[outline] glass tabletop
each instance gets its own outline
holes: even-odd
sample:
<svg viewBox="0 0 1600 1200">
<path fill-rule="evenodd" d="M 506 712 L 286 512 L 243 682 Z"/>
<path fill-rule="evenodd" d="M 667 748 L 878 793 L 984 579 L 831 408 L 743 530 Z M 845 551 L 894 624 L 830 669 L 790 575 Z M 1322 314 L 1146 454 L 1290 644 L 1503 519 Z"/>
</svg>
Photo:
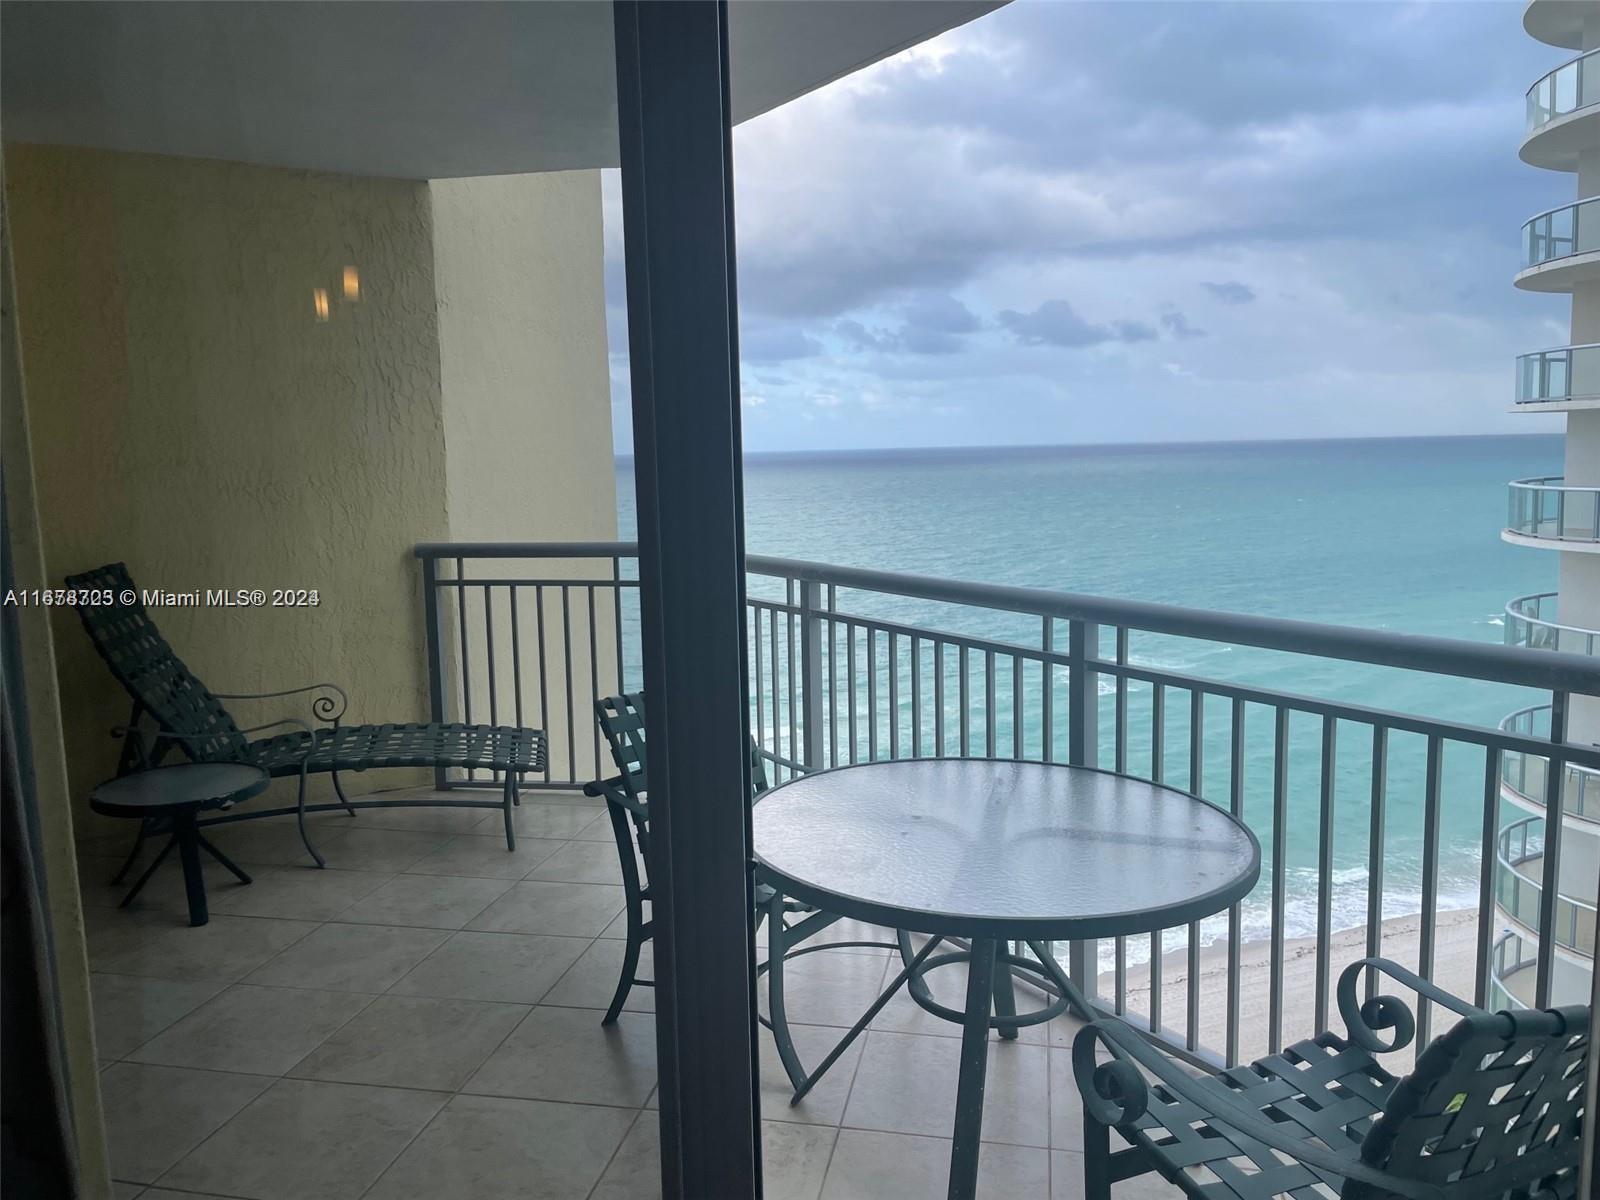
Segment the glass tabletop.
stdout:
<svg viewBox="0 0 1600 1200">
<path fill-rule="evenodd" d="M 1260 846 L 1252 833 L 1230 814 L 1185 792 L 1108 772 L 1064 765 L 987 759 L 923 759 L 842 767 L 802 776 L 765 794 L 752 813 L 757 875 L 784 893 L 841 915 L 924 933 L 1064 940 L 1113 936 L 1173 927 L 1223 910 L 1249 892 L 1260 875 Z"/>
<path fill-rule="evenodd" d="M 267 773 L 259 767 L 236 763 L 181 763 L 138 772 L 106 781 L 96 786 L 91 796 L 91 806 L 102 813 L 135 812 L 192 806 L 211 807 L 246 799 L 262 792 L 270 781 Z"/>
</svg>

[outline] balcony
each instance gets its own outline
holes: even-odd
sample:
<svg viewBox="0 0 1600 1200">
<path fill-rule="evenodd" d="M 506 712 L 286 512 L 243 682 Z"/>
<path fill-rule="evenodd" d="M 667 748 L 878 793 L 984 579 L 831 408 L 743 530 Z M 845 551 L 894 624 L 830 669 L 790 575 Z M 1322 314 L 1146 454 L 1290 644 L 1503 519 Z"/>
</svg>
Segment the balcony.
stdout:
<svg viewBox="0 0 1600 1200">
<path fill-rule="evenodd" d="M 1592 552 L 1600 549 L 1600 488 L 1565 486 L 1561 475 L 1514 480 L 1510 485 L 1508 522 L 1502 537 L 1512 543 Z"/>
<path fill-rule="evenodd" d="M 1600 135 L 1600 51 L 1591 51 L 1562 65 L 1539 80 L 1527 92 L 1527 131 L 1519 152 L 1522 159 L 1530 165 L 1550 169 L 1570 171 L 1577 170 L 1579 152 L 1593 146 Z"/>
<path fill-rule="evenodd" d="M 1533 38 L 1548 45 L 1574 50 L 1583 49 L 1585 9 L 1569 0 L 1529 0 L 1524 10 L 1522 19 L 1525 31 Z"/>
<path fill-rule="evenodd" d="M 1558 593 L 1548 592 L 1521 596 L 1513 599 L 1505 606 L 1505 640 L 1507 645 L 1560 651 L 1579 654 L 1594 655 L 1600 643 L 1600 631 L 1560 623 L 1556 620 Z"/>
<path fill-rule="evenodd" d="M 1548 783 L 1547 758 L 1541 754 L 1512 749 L 1501 756 L 1501 776 L 1504 798 L 1520 807 L 1541 816 L 1545 814 Z M 1600 773 L 1585 765 L 1567 763 L 1562 768 L 1563 782 L 1562 799 L 1563 813 L 1568 822 L 1582 821 L 1592 832 L 1600 821 Z M 1500 727 L 1504 731 L 1545 739 L 1549 736 L 1551 708 L 1548 704 L 1532 706 L 1515 711 L 1502 720 Z"/>
<path fill-rule="evenodd" d="M 1543 818 L 1524 817 L 1506 826 L 1500 833 L 1497 846 L 1496 904 L 1498 911 L 1528 939 L 1539 938 L 1543 861 Z M 1587 962 L 1593 961 L 1596 929 L 1596 906 L 1593 901 L 1561 894 L 1555 900 L 1552 939 L 1558 947 Z"/>
<path fill-rule="evenodd" d="M 1539 411 L 1569 411 L 1600 406 L 1600 343 L 1561 347 L 1520 356 L 1516 364 L 1516 405 L 1518 409 L 1529 408 Z"/>
<path fill-rule="evenodd" d="M 1548 292 L 1568 292 L 1577 284 L 1600 280 L 1600 198 L 1590 198 L 1541 213 L 1524 224 L 1522 235 L 1523 245 L 1522 268 L 1512 282 L 1524 290 Z"/>
</svg>

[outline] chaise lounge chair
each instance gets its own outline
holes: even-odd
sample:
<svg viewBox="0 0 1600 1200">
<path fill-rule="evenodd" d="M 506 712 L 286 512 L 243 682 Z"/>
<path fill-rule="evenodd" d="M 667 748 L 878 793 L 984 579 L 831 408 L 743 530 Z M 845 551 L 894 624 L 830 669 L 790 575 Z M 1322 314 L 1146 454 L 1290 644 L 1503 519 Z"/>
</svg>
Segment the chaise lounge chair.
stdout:
<svg viewBox="0 0 1600 1200">
<path fill-rule="evenodd" d="M 390 807 L 454 807 L 502 809 L 508 850 L 516 848 L 513 815 L 520 775 L 545 768 L 546 740 L 542 732 L 525 728 L 444 723 L 340 725 L 348 701 L 344 690 L 326 682 L 269 693 L 215 694 L 177 657 L 149 615 L 124 564 L 117 562 L 66 578 L 66 587 L 81 594 L 76 610 L 95 647 L 133 702 L 128 724 L 111 731 L 125 740 L 118 774 L 156 765 L 175 748 L 195 761 L 250 763 L 274 777 L 299 777 L 296 805 L 228 815 L 201 822 L 206 825 L 295 813 L 303 843 L 319 867 L 327 865 L 308 835 L 304 816 L 309 812 Z M 504 776 L 499 800 L 348 800 L 337 773 L 387 767 L 451 767 L 492 770 Z M 223 700 L 270 699 L 315 693 L 310 709 L 318 727 L 295 717 L 242 728 L 223 705 Z M 307 804 L 307 777 L 319 773 L 330 774 L 339 803 Z M 136 858 L 149 829 L 142 827 L 132 853 L 116 879 L 120 880 Z M 154 722 L 154 730 L 140 728 L 146 716 Z"/>
<path fill-rule="evenodd" d="M 1112 1184 L 1154 1170 L 1189 1196 L 1206 1200 L 1259 1200 L 1337 1196 L 1349 1200 L 1577 1200 L 1590 1013 L 1586 1006 L 1494 1013 L 1480 1010 L 1386 959 L 1351 963 L 1338 979 L 1338 1000 L 1348 1037 L 1325 1033 L 1258 1061 L 1213 1075 L 1196 1076 L 1156 1049 L 1130 1025 L 1111 1019 L 1092 1022 L 1077 1033 L 1072 1050 L 1074 1071 L 1084 1100 L 1086 1200 L 1110 1200 Z M 1383 994 L 1358 1003 L 1355 990 L 1362 971 L 1382 972 L 1462 1019 L 1425 1049 L 1403 1079 L 1388 1072 L 1376 1056 L 1404 1049 L 1416 1034 L 1412 1012 L 1399 998 Z M 1112 1153 L 1108 1135 L 1114 1127 L 1129 1147 Z M 1110 1062 L 1096 1062 L 1102 1048 L 1110 1052 Z"/>
</svg>

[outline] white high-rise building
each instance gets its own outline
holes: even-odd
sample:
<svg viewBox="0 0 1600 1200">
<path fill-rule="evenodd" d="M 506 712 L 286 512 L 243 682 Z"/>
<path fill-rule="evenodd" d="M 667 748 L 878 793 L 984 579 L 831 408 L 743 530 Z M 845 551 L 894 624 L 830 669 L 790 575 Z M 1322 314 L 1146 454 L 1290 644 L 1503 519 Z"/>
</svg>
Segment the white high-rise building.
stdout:
<svg viewBox="0 0 1600 1200">
<path fill-rule="evenodd" d="M 1559 555 L 1558 591 L 1518 597 L 1506 605 L 1509 642 L 1586 654 L 1600 653 L 1600 0 L 1531 0 L 1523 14 L 1524 29 L 1541 42 L 1577 53 L 1535 83 L 1527 94 L 1527 125 L 1519 156 L 1531 166 L 1575 176 L 1576 199 L 1531 218 L 1523 228 L 1521 267 L 1513 282 L 1521 289 L 1571 295 L 1571 320 L 1568 344 L 1522 355 L 1517 362 L 1516 410 L 1566 413 L 1564 475 L 1512 482 L 1505 541 Z M 1496 946 L 1494 966 L 1500 1001 L 1532 1005 L 1547 830 L 1545 762 L 1507 754 L 1502 789 L 1507 823 L 1500 837 L 1497 894 L 1501 921 L 1507 932 Z M 1600 863 L 1600 772 L 1570 767 L 1564 771 L 1550 1003 L 1583 1003 L 1590 995 Z M 1567 741 L 1600 743 L 1600 700 L 1577 696 L 1565 716 Z M 1552 729 L 1549 704 L 1510 714 L 1506 726 L 1543 735 Z"/>
</svg>

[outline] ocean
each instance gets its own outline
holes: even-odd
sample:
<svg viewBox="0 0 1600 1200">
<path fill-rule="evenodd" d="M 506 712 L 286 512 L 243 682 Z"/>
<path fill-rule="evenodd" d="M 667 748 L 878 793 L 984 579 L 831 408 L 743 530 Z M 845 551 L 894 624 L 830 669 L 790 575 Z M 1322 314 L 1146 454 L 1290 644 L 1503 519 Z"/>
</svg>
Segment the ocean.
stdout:
<svg viewBox="0 0 1600 1200">
<path fill-rule="evenodd" d="M 1502 543 L 1509 479 L 1560 472 L 1562 438 L 1511 436 L 750 455 L 745 472 L 747 547 L 753 553 L 1493 643 L 1502 641 L 1506 600 L 1556 587 L 1556 555 Z M 1518 688 L 1147 634 L 1133 641 L 1134 660 L 1206 677 L 1480 725 L 1547 697 Z M 1369 729 L 1341 723 L 1335 807 L 1334 929 L 1357 926 L 1365 919 L 1371 765 Z M 1424 746 L 1420 736 L 1395 734 L 1389 754 L 1384 910 L 1389 917 L 1419 910 Z M 1291 722 L 1287 936 L 1314 933 L 1320 721 L 1306 715 Z M 1476 905 L 1482 755 L 1450 749 L 1444 760 L 1440 886 L 1442 907 Z M 915 601 L 852 595 L 842 609 L 1037 643 L 1037 622 L 994 613 L 959 613 Z M 1272 721 L 1263 708 L 1246 715 L 1246 818 L 1268 846 L 1271 821 Z M 1208 708 L 1203 794 L 1226 801 L 1227 707 Z M 1184 787 L 1187 774 L 1187 695 L 1175 694 L 1169 704 L 1168 781 Z M 631 468 L 620 461 L 617 488 L 624 539 L 634 536 Z M 1245 907 L 1245 936 L 1266 936 L 1266 871 L 1263 884 Z M 1130 698 L 1130 729 L 1148 730 L 1148 691 Z M 997 743 L 1010 746 L 1009 705 L 1002 696 Z M 1149 746 L 1135 743 L 1129 769 L 1149 764 Z M 1026 728 L 1025 742 L 1037 749 L 1040 731 Z"/>
</svg>

